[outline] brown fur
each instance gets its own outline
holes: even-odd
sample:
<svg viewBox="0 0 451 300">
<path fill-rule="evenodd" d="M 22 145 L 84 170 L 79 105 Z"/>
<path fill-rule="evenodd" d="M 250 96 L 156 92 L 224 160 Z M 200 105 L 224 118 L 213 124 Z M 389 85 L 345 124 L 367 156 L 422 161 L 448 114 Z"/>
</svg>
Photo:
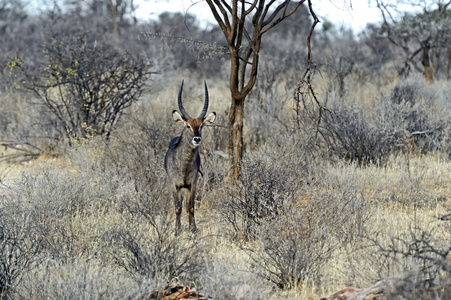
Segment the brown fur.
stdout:
<svg viewBox="0 0 451 300">
<path fill-rule="evenodd" d="M 203 121 L 202 119 L 197 119 L 198 118 L 194 119 L 190 119 L 186 121 L 194 130 L 195 127 L 199 127 L 201 126 Z"/>
</svg>

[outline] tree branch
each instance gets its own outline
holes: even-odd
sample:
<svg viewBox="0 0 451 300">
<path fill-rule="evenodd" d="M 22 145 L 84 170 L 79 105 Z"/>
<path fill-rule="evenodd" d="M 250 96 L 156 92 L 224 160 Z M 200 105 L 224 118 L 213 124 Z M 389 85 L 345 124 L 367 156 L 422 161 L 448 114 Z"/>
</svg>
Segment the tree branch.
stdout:
<svg viewBox="0 0 451 300">
<path fill-rule="evenodd" d="M 212 0 L 206 0 L 207 4 L 209 5 L 210 9 L 212 12 L 215 19 L 223 32 L 226 34 L 228 43 L 229 43 L 229 41 L 227 33 L 230 32 L 231 28 L 230 23 L 228 19 L 227 13 L 218 0 L 214 0 L 215 4 L 213 4 Z M 224 21 L 221 17 L 218 12 L 215 5 L 216 4 L 220 10 L 224 18 Z"/>
<path fill-rule="evenodd" d="M 275 26 L 286 18 L 290 16 L 295 13 L 298 8 L 306 1 L 304 0 L 299 1 L 291 11 L 287 14 L 286 15 L 286 11 L 290 2 L 291 1 L 287 0 L 284 7 L 282 3 L 274 12 L 273 12 L 269 19 L 262 24 L 262 28 L 264 28 L 261 32 L 261 34 L 263 34 Z M 285 10 L 281 17 L 277 19 L 274 21 L 272 21 L 278 13 L 282 8 L 285 8 Z"/>
</svg>

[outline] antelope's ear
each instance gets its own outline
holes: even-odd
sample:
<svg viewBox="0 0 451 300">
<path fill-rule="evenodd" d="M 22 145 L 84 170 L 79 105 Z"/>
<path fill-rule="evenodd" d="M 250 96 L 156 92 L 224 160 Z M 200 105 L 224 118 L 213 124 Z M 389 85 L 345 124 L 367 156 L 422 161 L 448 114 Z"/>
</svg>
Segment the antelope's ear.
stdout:
<svg viewBox="0 0 451 300">
<path fill-rule="evenodd" d="M 207 123 L 210 124 L 214 122 L 216 117 L 216 114 L 217 113 L 213 112 L 209 114 L 208 113 L 207 117 L 204 118 L 203 123 Z"/>
<path fill-rule="evenodd" d="M 181 122 L 182 125 L 185 125 L 186 121 L 180 113 L 175 110 L 174 110 L 172 114 L 173 116 L 174 121 L 177 123 Z"/>
</svg>

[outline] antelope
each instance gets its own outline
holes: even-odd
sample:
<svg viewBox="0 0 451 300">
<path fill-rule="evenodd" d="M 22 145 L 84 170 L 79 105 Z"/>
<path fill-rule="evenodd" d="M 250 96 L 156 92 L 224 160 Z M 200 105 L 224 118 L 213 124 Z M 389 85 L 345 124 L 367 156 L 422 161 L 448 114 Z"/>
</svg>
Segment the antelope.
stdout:
<svg viewBox="0 0 451 300">
<path fill-rule="evenodd" d="M 175 122 L 181 124 L 184 128 L 180 136 L 176 137 L 171 140 L 165 157 L 164 166 L 168 176 L 169 192 L 173 196 L 176 216 L 176 235 L 180 234 L 181 223 L 180 219 L 182 210 L 182 204 L 183 200 L 182 193 L 182 189 L 186 189 L 185 194 L 186 207 L 189 219 L 189 227 L 192 232 L 197 232 L 194 215 L 194 204 L 196 189 L 196 183 L 200 169 L 201 161 L 199 151 L 199 147 L 202 141 L 201 132 L 204 125 L 213 123 L 216 117 L 216 113 L 212 112 L 206 116 L 209 100 L 207 85 L 204 80 L 205 92 L 205 97 L 204 104 L 201 114 L 196 118 L 191 118 L 183 107 L 182 100 L 183 80 L 178 95 L 178 105 L 180 113 L 174 110 L 172 115 Z"/>
</svg>

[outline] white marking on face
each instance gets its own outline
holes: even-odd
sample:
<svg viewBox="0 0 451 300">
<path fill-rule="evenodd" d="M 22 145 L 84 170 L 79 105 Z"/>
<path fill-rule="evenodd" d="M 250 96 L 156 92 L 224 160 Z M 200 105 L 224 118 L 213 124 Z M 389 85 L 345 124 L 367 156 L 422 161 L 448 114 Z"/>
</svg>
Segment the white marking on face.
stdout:
<svg viewBox="0 0 451 300">
<path fill-rule="evenodd" d="M 192 142 L 192 144 L 196 147 L 198 147 L 201 143 L 201 137 L 196 136 L 198 137 L 193 137 Z"/>
</svg>

